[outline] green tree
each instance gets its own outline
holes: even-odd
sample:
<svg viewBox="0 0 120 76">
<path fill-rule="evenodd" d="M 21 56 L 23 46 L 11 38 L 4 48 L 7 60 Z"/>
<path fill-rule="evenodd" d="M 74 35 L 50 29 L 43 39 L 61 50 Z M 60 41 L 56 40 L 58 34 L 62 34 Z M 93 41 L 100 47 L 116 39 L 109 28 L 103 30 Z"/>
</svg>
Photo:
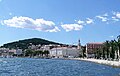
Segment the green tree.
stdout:
<svg viewBox="0 0 120 76">
<path fill-rule="evenodd" d="M 43 51 L 39 50 L 38 53 L 38 54 L 40 57 L 43 56 Z"/>
<path fill-rule="evenodd" d="M 111 40 L 110 45 L 110 56 L 113 60 L 115 57 L 115 46 L 114 48 L 115 44 L 114 46 L 114 40 Z"/>
<path fill-rule="evenodd" d="M 118 48 L 118 52 L 120 56 L 120 35 L 117 36 L 118 42 L 117 40 L 118 44 L 117 42 Z"/>
<path fill-rule="evenodd" d="M 116 59 L 117 58 L 118 60 L 118 54 L 119 48 L 118 47 L 118 43 L 115 39 L 114 41 L 114 45 L 115 55 L 117 55 Z"/>
<path fill-rule="evenodd" d="M 84 46 L 82 50 L 83 52 L 82 51 L 83 55 L 83 58 L 86 57 L 86 46 Z"/>
<path fill-rule="evenodd" d="M 105 47 L 103 45 L 102 54 L 102 58 L 105 59 Z"/>
<path fill-rule="evenodd" d="M 106 52 L 107 58 L 109 58 L 110 51 L 109 50 L 110 46 L 110 42 L 107 40 L 104 44 L 104 48 Z"/>
<path fill-rule="evenodd" d="M 101 48 L 96 48 L 94 49 L 95 53 L 95 58 L 100 59 L 102 55 L 102 51 Z"/>
<path fill-rule="evenodd" d="M 47 58 L 49 53 L 49 52 L 50 51 L 46 50 L 45 49 L 44 54 Z"/>
<path fill-rule="evenodd" d="M 32 57 L 33 55 L 33 50 L 29 49 L 28 48 L 25 52 L 25 56 L 29 56 Z"/>
</svg>

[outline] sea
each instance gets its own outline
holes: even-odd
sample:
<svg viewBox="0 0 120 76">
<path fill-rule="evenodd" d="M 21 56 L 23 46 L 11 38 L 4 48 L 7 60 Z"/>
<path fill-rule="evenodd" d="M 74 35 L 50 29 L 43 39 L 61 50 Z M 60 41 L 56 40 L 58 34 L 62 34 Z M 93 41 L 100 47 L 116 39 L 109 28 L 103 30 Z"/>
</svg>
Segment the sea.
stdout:
<svg viewBox="0 0 120 76">
<path fill-rule="evenodd" d="M 120 68 L 113 67 L 105 65 L 98 64 L 91 62 L 77 60 L 73 60 L 57 59 L 42 59 L 36 58 L 38 59 L 34 58 L 0 58 L 0 76 L 120 76 Z"/>
</svg>

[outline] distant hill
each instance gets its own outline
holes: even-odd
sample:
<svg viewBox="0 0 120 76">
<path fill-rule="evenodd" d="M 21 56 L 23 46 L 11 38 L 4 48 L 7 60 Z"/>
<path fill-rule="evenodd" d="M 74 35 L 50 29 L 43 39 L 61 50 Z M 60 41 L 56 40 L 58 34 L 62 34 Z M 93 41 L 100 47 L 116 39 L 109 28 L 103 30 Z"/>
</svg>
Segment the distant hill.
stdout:
<svg viewBox="0 0 120 76">
<path fill-rule="evenodd" d="M 14 49 L 18 48 L 23 49 L 27 49 L 29 45 L 30 46 L 31 44 L 36 45 L 40 45 L 38 44 L 44 45 L 55 44 L 62 45 L 64 44 L 53 42 L 54 41 L 49 41 L 44 39 L 38 38 L 32 38 L 30 39 L 26 39 L 13 42 L 5 44 L 2 46 L 0 47 L 3 48 L 11 48 L 9 49 L 14 48 Z"/>
</svg>

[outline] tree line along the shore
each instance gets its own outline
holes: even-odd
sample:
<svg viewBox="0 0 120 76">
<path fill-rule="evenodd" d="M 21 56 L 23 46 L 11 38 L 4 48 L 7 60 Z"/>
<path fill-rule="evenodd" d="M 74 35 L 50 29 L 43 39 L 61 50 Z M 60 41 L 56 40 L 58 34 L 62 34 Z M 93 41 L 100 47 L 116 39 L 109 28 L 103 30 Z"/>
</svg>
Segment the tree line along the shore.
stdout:
<svg viewBox="0 0 120 76">
<path fill-rule="evenodd" d="M 111 40 L 107 40 L 103 43 L 103 47 L 101 48 L 97 48 L 93 49 L 94 51 L 94 56 L 95 54 L 94 58 L 99 59 L 105 59 L 114 60 L 115 58 L 117 61 L 120 57 L 120 35 L 116 37 L 118 38 L 117 39 Z M 81 57 L 86 57 L 85 52 L 86 54 L 86 51 L 84 47 L 83 49 L 83 56 Z"/>
</svg>

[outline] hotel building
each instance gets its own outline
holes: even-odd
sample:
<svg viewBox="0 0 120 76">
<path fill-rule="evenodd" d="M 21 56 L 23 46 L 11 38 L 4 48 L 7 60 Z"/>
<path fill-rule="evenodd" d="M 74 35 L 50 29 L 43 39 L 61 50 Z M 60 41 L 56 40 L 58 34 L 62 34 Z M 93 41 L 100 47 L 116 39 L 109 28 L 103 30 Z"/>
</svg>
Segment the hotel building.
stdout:
<svg viewBox="0 0 120 76">
<path fill-rule="evenodd" d="M 87 57 L 95 57 L 95 53 L 97 49 L 102 49 L 103 45 L 103 43 L 87 43 L 86 47 Z"/>
</svg>

